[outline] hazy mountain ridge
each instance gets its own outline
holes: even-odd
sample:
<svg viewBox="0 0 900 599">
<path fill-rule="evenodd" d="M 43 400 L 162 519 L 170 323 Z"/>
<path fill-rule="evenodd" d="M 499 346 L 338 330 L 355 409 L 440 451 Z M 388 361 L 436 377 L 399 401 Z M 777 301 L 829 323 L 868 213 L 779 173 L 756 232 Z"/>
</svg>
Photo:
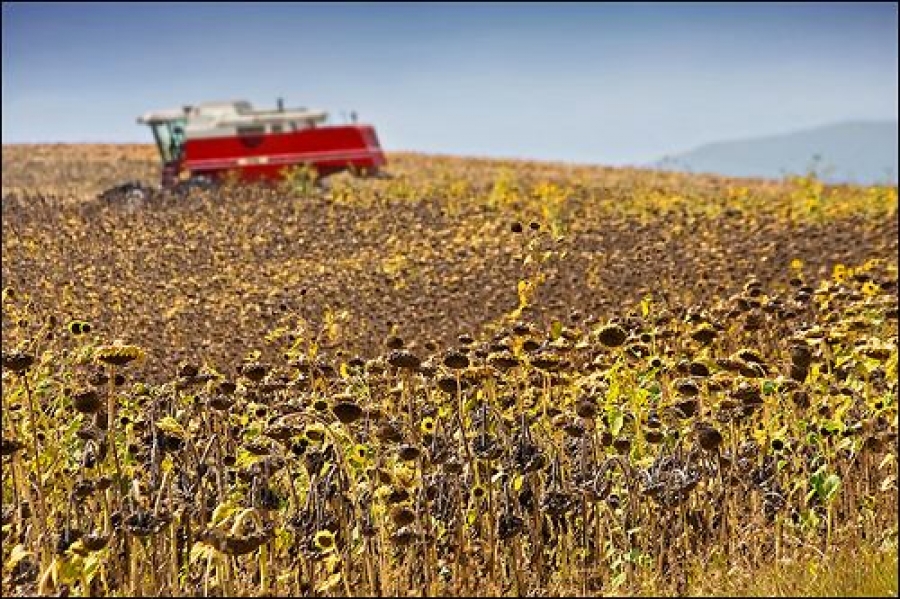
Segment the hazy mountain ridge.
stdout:
<svg viewBox="0 0 900 599">
<path fill-rule="evenodd" d="M 804 174 L 813 169 L 824 181 L 869 184 L 896 184 L 898 173 L 898 121 L 858 121 L 840 123 L 771 136 L 725 141 L 707 144 L 686 152 L 668 156 L 653 164 L 657 168 L 698 173 L 712 173 L 730 176 L 780 178 L 788 174 Z"/>
</svg>

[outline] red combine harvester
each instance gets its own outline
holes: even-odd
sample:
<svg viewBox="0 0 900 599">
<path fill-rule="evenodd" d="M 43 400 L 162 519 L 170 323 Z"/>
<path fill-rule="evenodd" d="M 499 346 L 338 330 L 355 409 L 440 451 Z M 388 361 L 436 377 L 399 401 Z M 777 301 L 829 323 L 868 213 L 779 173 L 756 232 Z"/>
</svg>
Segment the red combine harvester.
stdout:
<svg viewBox="0 0 900 599">
<path fill-rule="evenodd" d="M 378 175 L 386 160 L 373 126 L 354 123 L 346 125 L 326 125 L 327 113 L 303 108 L 285 110 L 280 99 L 275 110 L 256 110 L 246 101 L 212 102 L 175 109 L 150 112 L 138 118 L 138 123 L 150 125 L 162 160 L 161 188 L 165 191 L 182 191 L 210 187 L 230 173 L 245 181 L 277 181 L 283 178 L 288 167 L 310 166 L 319 179 L 346 170 L 362 176 Z M 100 197 L 146 197 L 148 189 L 140 183 L 130 182 L 107 191 Z"/>
</svg>

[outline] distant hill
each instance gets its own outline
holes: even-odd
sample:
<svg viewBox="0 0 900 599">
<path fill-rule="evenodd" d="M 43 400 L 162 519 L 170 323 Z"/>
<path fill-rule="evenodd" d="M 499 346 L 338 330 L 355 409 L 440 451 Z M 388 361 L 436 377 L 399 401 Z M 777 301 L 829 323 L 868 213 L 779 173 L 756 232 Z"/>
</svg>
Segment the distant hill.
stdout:
<svg viewBox="0 0 900 599">
<path fill-rule="evenodd" d="M 821 179 L 829 182 L 871 184 L 881 183 L 896 184 L 898 176 L 898 123 L 894 121 L 846 122 L 774 136 L 720 142 L 705 145 L 684 153 L 668 156 L 654 164 L 655 168 L 697 173 L 707 173 L 743 177 L 780 178 L 788 174 L 806 174 L 813 168 Z"/>
</svg>

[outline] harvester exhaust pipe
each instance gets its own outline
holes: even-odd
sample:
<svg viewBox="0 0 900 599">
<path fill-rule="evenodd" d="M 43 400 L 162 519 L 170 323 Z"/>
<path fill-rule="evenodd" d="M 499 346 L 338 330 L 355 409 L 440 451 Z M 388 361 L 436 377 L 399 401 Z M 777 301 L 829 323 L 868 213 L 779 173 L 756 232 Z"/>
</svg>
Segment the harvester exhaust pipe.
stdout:
<svg viewBox="0 0 900 599">
<path fill-rule="evenodd" d="M 277 98 L 277 108 L 278 112 L 284 112 L 284 105 L 283 98 L 278 97 L 280 98 Z"/>
</svg>

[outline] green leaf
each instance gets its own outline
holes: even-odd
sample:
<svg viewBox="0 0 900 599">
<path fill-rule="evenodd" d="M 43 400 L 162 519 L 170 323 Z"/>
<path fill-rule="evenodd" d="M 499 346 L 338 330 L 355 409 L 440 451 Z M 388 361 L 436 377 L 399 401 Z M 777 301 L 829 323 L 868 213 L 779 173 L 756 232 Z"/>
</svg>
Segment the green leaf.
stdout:
<svg viewBox="0 0 900 599">
<path fill-rule="evenodd" d="M 643 318 L 647 318 L 650 313 L 652 301 L 652 296 L 648 294 L 642 298 L 640 305 L 641 305 L 641 310 Z"/>
<path fill-rule="evenodd" d="M 211 546 L 200 541 L 196 541 L 193 546 L 190 553 L 190 562 L 196 562 L 202 559 L 207 559 L 214 553 L 215 549 Z"/>
<path fill-rule="evenodd" d="M 217 506 L 213 512 L 212 517 L 212 524 L 215 526 L 222 523 L 238 511 L 239 507 L 229 501 L 225 501 Z"/>
<path fill-rule="evenodd" d="M 832 420 L 825 420 L 821 426 L 827 430 L 833 433 L 837 432 L 841 432 L 844 426 L 839 422 Z"/>
<path fill-rule="evenodd" d="M 340 571 L 332 574 L 324 581 L 316 587 L 316 591 L 320 593 L 328 594 L 341 582 L 342 576 Z"/>
<path fill-rule="evenodd" d="M 247 468 L 264 458 L 253 454 L 243 447 L 239 447 L 237 451 L 235 466 L 240 469 L 243 468 Z"/>
<path fill-rule="evenodd" d="M 58 575 L 60 582 L 67 584 L 71 584 L 80 578 L 83 564 L 81 558 L 75 557 L 70 559 L 64 558 L 59 563 Z"/>
<path fill-rule="evenodd" d="M 560 337 L 562 333 L 563 327 L 562 323 L 558 321 L 554 321 L 551 326 L 551 339 L 555 341 Z"/>
<path fill-rule="evenodd" d="M 94 552 L 87 556 L 84 560 L 83 575 L 89 582 L 93 580 L 100 567 L 101 563 L 100 557 L 98 553 Z"/>
<path fill-rule="evenodd" d="M 822 485 L 825 500 L 828 501 L 832 500 L 840 488 L 841 482 L 840 478 L 835 474 L 830 474 L 824 481 Z"/>
<path fill-rule="evenodd" d="M 609 411 L 610 432 L 614 437 L 619 435 L 624 425 L 624 415 L 618 406 L 612 406 Z"/>
<path fill-rule="evenodd" d="M 156 422 L 156 426 L 165 433 L 171 435 L 184 439 L 187 437 L 184 429 L 172 416 L 166 416 Z"/>
<path fill-rule="evenodd" d="M 6 563 L 6 567 L 12 569 L 21 561 L 27 557 L 35 554 L 31 551 L 26 550 L 23 544 L 18 544 L 14 546 Z"/>
</svg>

